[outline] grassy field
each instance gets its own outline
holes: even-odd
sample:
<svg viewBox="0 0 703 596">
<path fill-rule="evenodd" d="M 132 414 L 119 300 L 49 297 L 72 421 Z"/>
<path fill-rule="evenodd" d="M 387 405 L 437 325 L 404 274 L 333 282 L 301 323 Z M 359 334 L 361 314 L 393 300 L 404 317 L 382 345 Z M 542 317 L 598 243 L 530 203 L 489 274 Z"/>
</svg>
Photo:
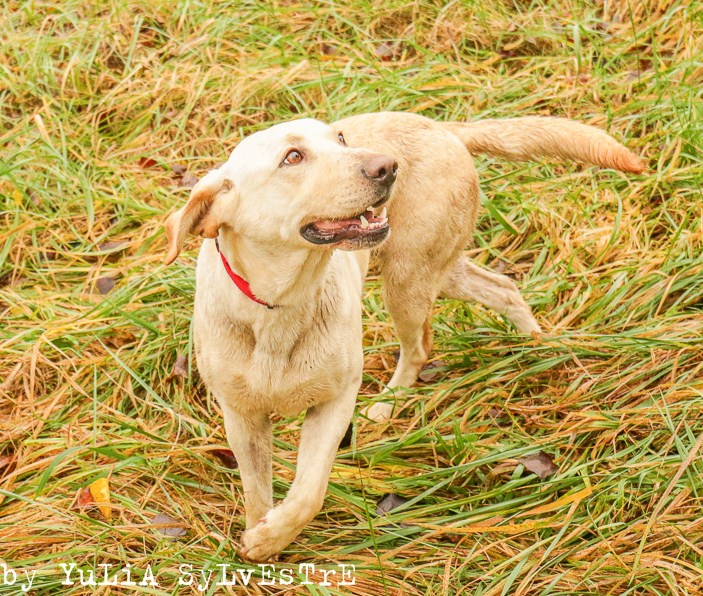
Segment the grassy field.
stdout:
<svg viewBox="0 0 703 596">
<path fill-rule="evenodd" d="M 35 572 L 32 594 L 199 594 L 197 586 L 178 587 L 180 564 L 216 572 L 221 563 L 255 571 L 249 588 L 208 586 L 203 593 L 261 594 L 676 595 L 703 593 L 703 259 L 703 162 L 703 9 L 699 1 L 667 0 L 588 2 L 508 1 L 264 2 L 3 1 L 0 10 L 0 594 L 18 594 L 24 571 Z M 313 585 L 259 586 L 262 571 L 237 558 L 243 511 L 239 475 L 213 454 L 227 446 L 217 406 L 198 378 L 191 355 L 190 323 L 197 238 L 175 265 L 164 267 L 164 216 L 185 201 L 194 178 L 222 161 L 245 134 L 300 115 L 328 120 L 375 110 L 404 110 L 446 121 L 534 114 L 562 115 L 602 127 L 646 159 L 650 170 L 639 177 L 570 164 L 510 164 L 478 158 L 485 198 L 472 254 L 476 261 L 516 279 L 548 335 L 540 339 L 519 336 L 501 316 L 472 304 L 440 301 L 434 318 L 436 369 L 406 395 L 406 405 L 389 424 L 378 425 L 357 415 L 351 445 L 339 452 L 323 511 L 281 557 L 277 570 L 315 562 Z M 364 298 L 366 367 L 360 405 L 371 401 L 394 367 L 395 336 L 372 275 Z M 63 586 L 59 562 L 87 569 L 131 565 L 138 582 L 149 565 L 160 585 L 127 587 Z M 292 480 L 300 419 L 278 423 L 274 489 L 282 497 Z M 109 476 L 113 517 L 74 505 L 85 486 Z M 321 572 L 340 563 L 356 566 L 354 586 L 320 586 Z M 177 521 L 187 534 L 174 540 L 150 522 L 160 512 Z M 381 517 L 375 503 L 390 492 L 410 501 Z M 523 458 L 540 452 L 553 467 L 537 477 Z M 9 584 L 8 567 L 21 574 L 16 585 Z"/>
</svg>

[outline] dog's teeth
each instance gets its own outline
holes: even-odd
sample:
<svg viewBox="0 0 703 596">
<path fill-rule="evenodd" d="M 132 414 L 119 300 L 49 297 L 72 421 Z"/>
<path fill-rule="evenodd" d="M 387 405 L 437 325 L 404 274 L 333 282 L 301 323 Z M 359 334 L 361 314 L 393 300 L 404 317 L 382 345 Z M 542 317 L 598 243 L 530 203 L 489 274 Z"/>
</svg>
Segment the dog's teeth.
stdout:
<svg viewBox="0 0 703 596">
<path fill-rule="evenodd" d="M 362 215 L 360 217 L 361 224 L 361 228 L 363 229 L 367 229 L 371 226 L 370 225 L 367 219 Z"/>
<path fill-rule="evenodd" d="M 387 209 L 385 206 L 381 212 L 380 219 L 385 220 L 387 217 Z"/>
</svg>

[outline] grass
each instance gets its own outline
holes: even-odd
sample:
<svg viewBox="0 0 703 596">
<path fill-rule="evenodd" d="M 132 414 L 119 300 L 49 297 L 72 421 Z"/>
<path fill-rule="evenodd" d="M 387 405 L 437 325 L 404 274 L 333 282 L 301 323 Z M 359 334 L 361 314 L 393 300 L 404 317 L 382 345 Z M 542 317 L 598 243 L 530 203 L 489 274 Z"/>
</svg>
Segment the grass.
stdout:
<svg viewBox="0 0 703 596">
<path fill-rule="evenodd" d="M 700 594 L 703 586 L 703 348 L 703 194 L 703 8 L 685 0 L 590 2 L 353 1 L 339 2 L 102 2 L 9 0 L 0 7 L 0 359 L 0 564 L 35 572 L 34 594 L 198 593 L 177 583 L 181 563 L 212 570 L 223 561 L 248 570 L 235 554 L 244 521 L 239 477 L 211 455 L 226 445 L 220 415 L 191 365 L 188 378 L 169 377 L 178 354 L 191 354 L 190 323 L 196 239 L 175 266 L 164 267 L 163 217 L 188 197 L 171 167 L 181 165 L 197 176 L 221 161 L 245 134 L 302 114 L 328 120 L 379 109 L 414 111 L 441 120 L 540 114 L 564 115 L 605 128 L 649 161 L 648 173 L 634 177 L 572 164 L 513 164 L 477 159 L 486 199 L 471 254 L 478 262 L 516 278 L 549 335 L 539 340 L 517 336 L 503 318 L 474 304 L 440 301 L 434 321 L 438 373 L 405 394 L 405 406 L 390 425 L 375 425 L 357 416 L 352 445 L 340 451 L 323 511 L 283 555 L 278 566 L 355 564 L 356 585 L 220 588 L 218 593 L 659 595 Z M 366 369 L 360 404 L 368 402 L 391 373 L 396 340 L 373 275 L 364 298 Z M 160 587 L 112 588 L 61 585 L 58 562 L 94 570 L 100 563 L 154 570 Z M 291 481 L 300 420 L 278 423 L 275 492 L 282 497 Z M 71 507 L 80 488 L 109 475 L 114 511 L 112 521 Z M 540 450 L 552 456 L 559 470 L 542 480 L 518 460 Z M 189 529 L 182 539 L 165 538 L 149 522 L 160 511 Z M 391 491 L 411 500 L 388 516 L 376 516 L 376 501 Z M 19 588 L 2 582 L 0 593 L 17 594 Z"/>
</svg>

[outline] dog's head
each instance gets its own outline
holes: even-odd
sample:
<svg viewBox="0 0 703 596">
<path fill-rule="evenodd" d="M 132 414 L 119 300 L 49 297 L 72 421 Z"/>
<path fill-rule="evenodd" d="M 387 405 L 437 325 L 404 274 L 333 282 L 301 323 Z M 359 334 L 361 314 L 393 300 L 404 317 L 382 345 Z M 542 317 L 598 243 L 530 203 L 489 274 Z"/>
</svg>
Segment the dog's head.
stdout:
<svg viewBox="0 0 703 596">
<path fill-rule="evenodd" d="M 177 258 L 188 232 L 214 239 L 221 227 L 227 226 L 237 233 L 262 243 L 293 247 L 357 249 L 369 248 L 380 244 L 390 232 L 385 213 L 375 214 L 389 198 L 396 176 L 397 162 L 390 157 L 347 146 L 341 133 L 317 120 L 305 119 L 280 124 L 247 137 L 235 148 L 227 162 L 218 169 L 210 172 L 196 184 L 186 205 L 169 217 L 165 225 L 169 239 L 168 264 Z"/>
</svg>

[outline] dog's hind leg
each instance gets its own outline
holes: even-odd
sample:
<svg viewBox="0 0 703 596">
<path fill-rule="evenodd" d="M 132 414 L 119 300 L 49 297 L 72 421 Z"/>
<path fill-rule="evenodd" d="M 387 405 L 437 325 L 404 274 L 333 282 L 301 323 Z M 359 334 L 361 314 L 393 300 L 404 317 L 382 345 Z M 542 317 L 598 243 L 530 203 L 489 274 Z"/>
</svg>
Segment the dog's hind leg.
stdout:
<svg viewBox="0 0 703 596">
<path fill-rule="evenodd" d="M 221 403 L 223 411 L 226 432 L 229 444 L 237 460 L 243 486 L 247 528 L 254 527 L 263 516 L 273 507 L 272 488 L 272 424 L 268 416 L 261 414 L 245 417 L 235 412 Z"/>
<path fill-rule="evenodd" d="M 432 330 L 431 323 L 433 303 L 436 298 L 436 288 L 440 287 L 442 274 L 427 267 L 423 267 L 416 270 L 405 270 L 404 263 L 387 263 L 383 271 L 383 284 L 384 302 L 391 316 L 400 344 L 400 355 L 396 369 L 387 386 L 386 392 L 390 394 L 392 389 L 399 387 L 409 387 L 414 384 L 432 349 Z M 385 396 L 381 396 L 381 401 L 375 402 L 361 411 L 363 415 L 374 421 L 382 421 L 391 418 L 393 405 L 384 401 Z"/>
<path fill-rule="evenodd" d="M 332 466 L 341 440 L 346 432 L 354 410 L 360 379 L 346 388 L 341 397 L 316 405 L 308 409 L 302 428 L 295 478 L 286 498 L 267 514 L 255 527 L 246 530 L 242 538 L 243 548 L 241 553 L 243 557 L 257 561 L 262 561 L 285 549 L 322 508 Z"/>
<path fill-rule="evenodd" d="M 444 298 L 463 300 L 474 300 L 496 311 L 511 320 L 519 332 L 526 333 L 541 332 L 541 328 L 535 319 L 528 304 L 524 300 L 514 282 L 506 276 L 489 271 L 472 263 L 466 255 L 462 254 L 456 261 L 445 281 L 440 294 Z"/>
<path fill-rule="evenodd" d="M 401 294 L 385 285 L 385 303 L 393 319 L 400 345 L 400 355 L 397 367 L 388 384 L 389 389 L 412 386 L 416 381 L 420 371 L 428 358 L 432 347 L 432 330 L 431 325 L 432 309 L 435 298 L 431 289 L 416 281 L 413 285 L 405 286 Z"/>
</svg>

